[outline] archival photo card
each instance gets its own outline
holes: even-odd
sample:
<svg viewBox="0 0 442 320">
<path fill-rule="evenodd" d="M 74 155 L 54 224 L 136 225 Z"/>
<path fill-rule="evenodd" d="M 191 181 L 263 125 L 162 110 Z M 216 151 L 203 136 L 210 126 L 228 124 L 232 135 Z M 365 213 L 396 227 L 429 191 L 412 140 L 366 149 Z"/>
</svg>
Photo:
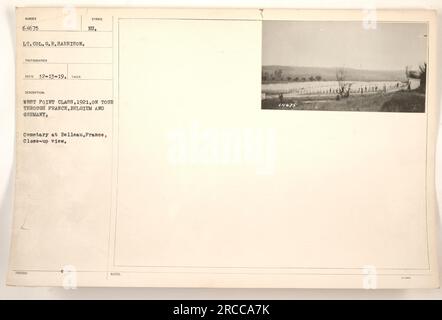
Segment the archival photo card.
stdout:
<svg viewBox="0 0 442 320">
<path fill-rule="evenodd" d="M 11 193 L 13 217 L 7 285 L 74 288 L 89 287 L 240 288 L 307 288 L 396 289 L 439 288 L 435 167 L 438 118 L 437 58 L 437 11 L 422 10 L 377 10 L 374 23 L 364 23 L 366 12 L 358 10 L 242 9 L 100 7 L 21 7 L 16 9 L 15 88 L 15 167 Z"/>
<path fill-rule="evenodd" d="M 262 53 L 262 70 L 261 105 L 262 109 L 315 110 L 346 111 L 403 112 L 425 112 L 426 83 L 428 64 L 428 28 L 427 23 L 413 22 L 381 22 L 370 24 L 359 21 L 263 21 Z"/>
</svg>

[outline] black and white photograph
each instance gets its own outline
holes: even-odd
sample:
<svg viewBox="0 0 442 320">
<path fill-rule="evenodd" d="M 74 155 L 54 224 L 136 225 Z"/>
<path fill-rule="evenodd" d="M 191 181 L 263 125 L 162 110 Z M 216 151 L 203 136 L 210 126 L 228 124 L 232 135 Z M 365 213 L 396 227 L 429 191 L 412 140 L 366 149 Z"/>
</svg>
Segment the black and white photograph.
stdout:
<svg viewBox="0 0 442 320">
<path fill-rule="evenodd" d="M 427 52 L 428 27 L 426 23 L 412 22 L 383 22 L 370 25 L 360 21 L 263 21 L 262 51 L 261 108 L 267 109 L 350 111 L 395 112 L 425 112 L 427 69 L 428 71 Z"/>
<path fill-rule="evenodd" d="M 250 1 L 204 3 L 187 0 L 172 3 L 102 0 L 76 5 L 66 0 L 38 5 L 38 0 L 25 1 L 5 0 L 0 2 L 4 18 L 0 20 L 0 81 L 3 85 L 0 120 L 0 302 L 11 300 L 11 309 L 17 311 L 17 300 L 100 300 L 100 311 L 115 313 L 115 306 L 106 309 L 101 300 L 153 300 L 146 305 L 137 303 L 123 310 L 140 311 L 151 319 L 286 319 L 301 314 L 292 300 L 442 300 L 441 277 L 442 272 L 441 201 L 441 118 L 442 0 L 376 0 L 332 1 L 287 0 L 266 4 Z M 30 308 L 19 308 L 34 317 L 39 307 L 33 302 Z M 330 316 L 330 303 L 322 309 Z"/>
</svg>

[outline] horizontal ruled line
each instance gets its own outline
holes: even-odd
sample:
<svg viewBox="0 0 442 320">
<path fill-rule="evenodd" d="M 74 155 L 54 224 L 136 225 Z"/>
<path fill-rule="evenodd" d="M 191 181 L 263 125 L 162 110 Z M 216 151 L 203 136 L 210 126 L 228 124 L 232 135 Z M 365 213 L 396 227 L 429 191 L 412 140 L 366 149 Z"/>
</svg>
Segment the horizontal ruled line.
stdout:
<svg viewBox="0 0 442 320">
<path fill-rule="evenodd" d="M 112 46 L 100 47 L 89 47 L 91 46 L 85 47 L 48 47 L 28 46 L 24 46 L 23 49 L 92 49 L 110 49 L 114 48 Z"/>
<path fill-rule="evenodd" d="M 85 64 L 89 65 L 94 64 L 111 65 L 112 65 L 112 62 L 22 62 L 22 64 Z"/>
<path fill-rule="evenodd" d="M 110 81 L 114 79 L 39 79 L 25 78 L 21 80 L 26 80 L 43 81 L 67 81 L 65 80 L 76 81 Z"/>
<path fill-rule="evenodd" d="M 31 32 L 79 32 L 96 33 L 112 33 L 112 31 L 102 30 L 88 31 L 90 30 L 40 30 L 36 31 L 28 31 Z"/>
</svg>

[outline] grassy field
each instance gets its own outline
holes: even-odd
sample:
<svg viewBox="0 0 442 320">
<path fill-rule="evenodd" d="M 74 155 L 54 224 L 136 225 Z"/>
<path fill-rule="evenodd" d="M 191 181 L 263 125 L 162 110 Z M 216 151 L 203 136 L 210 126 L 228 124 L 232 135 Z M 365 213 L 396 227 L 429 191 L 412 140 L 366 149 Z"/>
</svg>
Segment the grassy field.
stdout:
<svg viewBox="0 0 442 320">
<path fill-rule="evenodd" d="M 425 94 L 414 91 L 399 91 L 385 94 L 383 93 L 368 95 L 355 95 L 338 100 L 333 99 L 327 100 L 323 98 L 307 98 L 303 99 L 291 98 L 284 98 L 282 103 L 289 106 L 280 107 L 280 101 L 278 98 L 262 99 L 262 109 L 283 109 L 306 110 L 321 110 L 344 111 L 361 111 L 384 112 L 425 112 Z"/>
</svg>

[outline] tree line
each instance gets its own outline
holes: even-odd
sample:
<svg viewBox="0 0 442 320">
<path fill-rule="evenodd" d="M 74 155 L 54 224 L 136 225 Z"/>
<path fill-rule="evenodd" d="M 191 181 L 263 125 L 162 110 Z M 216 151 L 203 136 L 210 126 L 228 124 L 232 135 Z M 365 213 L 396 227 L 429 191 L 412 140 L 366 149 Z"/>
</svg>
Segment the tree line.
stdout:
<svg viewBox="0 0 442 320">
<path fill-rule="evenodd" d="M 284 74 L 282 69 L 277 69 L 272 72 L 266 71 L 267 72 L 262 71 L 262 81 L 292 81 L 297 82 L 302 81 L 300 82 L 309 81 L 321 81 L 322 77 L 319 75 L 314 76 L 314 75 L 302 77 L 289 75 Z"/>
</svg>

